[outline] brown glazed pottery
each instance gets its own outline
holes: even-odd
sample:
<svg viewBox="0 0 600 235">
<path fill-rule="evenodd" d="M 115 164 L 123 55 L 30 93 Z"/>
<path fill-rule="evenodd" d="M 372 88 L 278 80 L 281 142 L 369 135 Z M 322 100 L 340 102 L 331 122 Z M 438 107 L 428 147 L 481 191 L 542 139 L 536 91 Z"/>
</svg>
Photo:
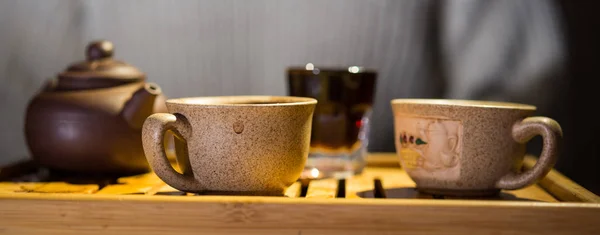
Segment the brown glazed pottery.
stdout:
<svg viewBox="0 0 600 235">
<path fill-rule="evenodd" d="M 141 139 L 141 128 L 146 117 L 156 112 L 166 112 L 165 97 L 161 95 L 161 89 L 155 84 L 145 82 L 145 74 L 134 67 L 122 62 L 113 60 L 113 44 L 107 41 L 91 42 L 87 47 L 87 60 L 70 66 L 67 70 L 59 74 L 58 78 L 50 80 L 30 102 L 26 112 L 25 131 L 27 143 L 34 159 L 42 165 L 58 170 L 92 173 L 109 173 L 120 174 L 145 172 L 150 169 L 144 157 Z"/>
<path fill-rule="evenodd" d="M 145 122 L 142 133 L 144 150 L 149 163 L 156 174 L 169 185 L 182 191 L 209 194 L 258 195 L 283 195 L 284 190 L 298 179 L 302 171 L 308 155 L 309 148 L 312 117 L 317 101 L 312 98 L 277 96 L 234 96 L 232 97 L 207 97 L 172 99 L 166 101 L 169 113 L 152 114 Z M 163 141 L 166 130 L 173 130 L 176 136 L 175 147 L 180 173 L 175 170 L 165 156 Z"/>
<path fill-rule="evenodd" d="M 546 175 L 555 164 L 562 139 L 562 130 L 557 122 L 547 117 L 531 117 L 536 108 L 530 105 L 502 102 L 431 99 L 396 99 L 391 102 L 394 115 L 395 139 L 396 149 L 402 166 L 414 181 L 420 191 L 431 194 L 465 196 L 480 196 L 495 195 L 502 189 L 512 190 L 522 188 L 532 184 Z M 525 151 L 525 144 L 536 135 L 543 137 L 543 148 L 538 161 L 532 169 L 520 173 Z"/>
</svg>

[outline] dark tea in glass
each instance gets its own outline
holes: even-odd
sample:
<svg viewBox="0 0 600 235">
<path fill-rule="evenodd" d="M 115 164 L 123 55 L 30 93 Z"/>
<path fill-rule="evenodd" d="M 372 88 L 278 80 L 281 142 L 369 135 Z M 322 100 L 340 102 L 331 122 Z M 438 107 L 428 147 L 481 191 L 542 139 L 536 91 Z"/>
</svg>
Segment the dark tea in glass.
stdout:
<svg viewBox="0 0 600 235">
<path fill-rule="evenodd" d="M 357 66 L 353 66 L 346 68 L 318 68 L 309 63 L 304 67 L 292 67 L 287 69 L 288 83 L 288 94 L 292 96 L 310 97 L 319 100 L 313 115 L 310 151 L 302 178 L 322 178 L 326 177 L 343 178 L 360 173 L 364 167 L 368 143 L 369 123 L 374 95 L 377 75 L 375 71 L 367 70 Z"/>
</svg>

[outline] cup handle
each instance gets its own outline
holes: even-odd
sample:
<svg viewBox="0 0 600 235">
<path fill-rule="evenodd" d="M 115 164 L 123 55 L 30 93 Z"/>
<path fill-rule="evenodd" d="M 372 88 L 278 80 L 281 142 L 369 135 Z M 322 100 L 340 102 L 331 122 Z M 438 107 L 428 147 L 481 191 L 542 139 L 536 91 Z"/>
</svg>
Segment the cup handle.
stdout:
<svg viewBox="0 0 600 235">
<path fill-rule="evenodd" d="M 195 179 L 191 171 L 181 174 L 173 168 L 165 153 L 165 147 L 163 143 L 165 134 L 169 130 L 179 139 L 184 140 L 188 139 L 191 133 L 191 127 L 188 121 L 182 115 L 166 113 L 156 113 L 149 116 L 144 122 L 142 130 L 143 149 L 149 164 L 158 177 L 171 186 L 179 190 L 188 192 L 193 191 L 198 191 L 203 187 Z M 178 154 L 183 154 L 187 155 L 187 153 L 175 153 Z"/>
<path fill-rule="evenodd" d="M 530 169 L 521 173 L 514 173 L 512 172 L 502 177 L 496 184 L 497 188 L 510 190 L 522 188 L 532 184 L 546 175 L 556 163 L 562 139 L 562 130 L 559 124 L 553 119 L 545 117 L 528 117 L 514 124 L 512 130 L 512 135 L 514 140 L 522 144 L 526 143 L 537 135 L 541 135 L 543 139 L 543 147 L 539 158 L 535 165 Z"/>
</svg>

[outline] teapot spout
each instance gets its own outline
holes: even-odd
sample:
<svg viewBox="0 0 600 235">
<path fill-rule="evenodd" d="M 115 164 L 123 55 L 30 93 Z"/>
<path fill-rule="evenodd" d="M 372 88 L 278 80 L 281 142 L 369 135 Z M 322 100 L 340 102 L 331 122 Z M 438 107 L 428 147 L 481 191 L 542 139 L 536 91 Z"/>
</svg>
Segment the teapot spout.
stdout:
<svg viewBox="0 0 600 235">
<path fill-rule="evenodd" d="M 142 126 L 146 118 L 154 112 L 155 102 L 157 98 L 162 92 L 160 88 L 157 84 L 153 83 L 146 83 L 141 88 L 134 92 L 131 98 L 125 103 L 120 115 L 129 125 L 131 128 L 140 129 Z"/>
</svg>

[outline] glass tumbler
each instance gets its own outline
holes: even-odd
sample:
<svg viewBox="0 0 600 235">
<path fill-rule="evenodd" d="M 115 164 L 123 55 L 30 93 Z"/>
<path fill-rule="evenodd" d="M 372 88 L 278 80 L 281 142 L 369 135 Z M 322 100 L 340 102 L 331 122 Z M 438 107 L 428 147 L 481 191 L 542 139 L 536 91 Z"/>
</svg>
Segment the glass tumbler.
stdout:
<svg viewBox="0 0 600 235">
<path fill-rule="evenodd" d="M 366 164 L 370 119 L 375 89 L 377 73 L 372 70 L 368 70 L 358 66 L 353 66 L 346 68 L 337 67 L 327 68 L 318 68 L 310 63 L 303 67 L 289 67 L 287 71 L 288 81 L 288 94 L 292 96 L 310 97 L 318 100 L 313 117 L 310 150 L 307 162 L 301 178 L 305 179 L 330 178 L 344 178 L 361 173 Z"/>
</svg>

